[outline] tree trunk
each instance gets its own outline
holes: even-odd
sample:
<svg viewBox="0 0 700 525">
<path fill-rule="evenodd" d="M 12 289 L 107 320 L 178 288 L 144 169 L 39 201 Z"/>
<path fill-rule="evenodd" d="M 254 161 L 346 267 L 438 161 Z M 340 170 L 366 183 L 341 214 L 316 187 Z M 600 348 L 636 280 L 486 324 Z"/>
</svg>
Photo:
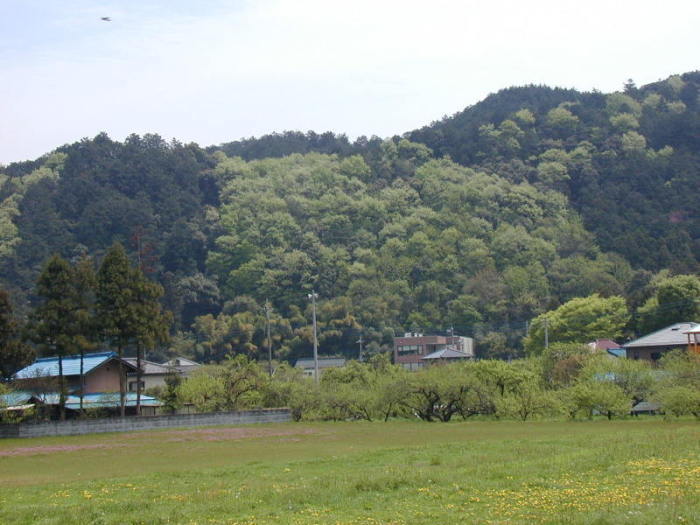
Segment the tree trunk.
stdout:
<svg viewBox="0 0 700 525">
<path fill-rule="evenodd" d="M 60 420 L 63 421 L 65 420 L 65 413 L 66 393 L 65 382 L 63 372 L 63 368 L 62 357 L 59 353 L 58 357 L 59 379 L 59 406 Z"/>
<path fill-rule="evenodd" d="M 84 401 L 84 389 L 85 385 L 84 378 L 84 349 L 81 348 L 80 355 L 80 415 L 83 416 L 84 414 L 83 399 Z"/>
<path fill-rule="evenodd" d="M 125 405 L 126 389 L 125 370 L 123 364 L 122 358 L 123 350 L 121 346 L 118 349 L 119 364 L 120 382 L 120 417 L 123 418 L 125 417 Z"/>
<path fill-rule="evenodd" d="M 141 363 L 141 359 L 142 347 L 140 343 L 137 343 L 137 390 L 136 411 L 136 415 L 139 416 L 141 415 L 141 380 L 142 374 Z"/>
</svg>

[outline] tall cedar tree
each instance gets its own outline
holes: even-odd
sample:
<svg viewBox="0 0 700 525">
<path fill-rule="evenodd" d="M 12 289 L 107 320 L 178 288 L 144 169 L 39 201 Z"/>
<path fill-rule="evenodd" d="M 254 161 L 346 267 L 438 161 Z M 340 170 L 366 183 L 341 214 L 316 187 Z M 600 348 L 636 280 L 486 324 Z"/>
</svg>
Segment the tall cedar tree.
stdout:
<svg viewBox="0 0 700 525">
<path fill-rule="evenodd" d="M 134 292 L 132 284 L 132 270 L 124 248 L 120 243 L 115 243 L 108 250 L 97 273 L 96 304 L 96 312 L 100 331 L 102 336 L 117 352 L 122 359 L 125 349 L 135 340 L 138 313 L 134 307 Z M 122 360 L 120 362 L 120 414 L 123 418 L 125 414 L 125 396 L 126 392 L 125 373 Z"/>
<path fill-rule="evenodd" d="M 36 294 L 40 299 L 39 303 L 30 316 L 29 336 L 39 347 L 42 352 L 58 356 L 59 380 L 59 407 L 61 420 L 65 419 L 66 386 L 63 371 L 63 357 L 81 349 L 84 341 L 83 327 L 78 314 L 80 307 L 79 301 L 77 297 L 73 271 L 69 263 L 58 255 L 54 255 L 47 262 L 37 282 Z"/>
<path fill-rule="evenodd" d="M 135 323 L 135 344 L 137 352 L 137 390 L 136 413 L 140 416 L 141 408 L 141 401 L 142 383 L 141 379 L 143 354 L 145 350 L 153 350 L 158 344 L 168 341 L 169 329 L 172 322 L 172 314 L 168 312 L 163 312 L 159 300 L 164 294 L 163 287 L 147 278 L 139 268 L 134 268 L 132 272 L 132 280 L 131 285 L 133 290 L 134 308 L 136 314 Z"/>
<path fill-rule="evenodd" d="M 0 379 L 9 380 L 16 371 L 31 363 L 35 357 L 35 353 L 33 349 L 21 341 L 19 324 L 13 314 L 13 309 L 9 295 L 6 291 L 0 289 Z"/>
<path fill-rule="evenodd" d="M 148 280 L 139 269 L 132 268 L 122 245 L 116 242 L 107 252 L 97 274 L 96 311 L 102 336 L 116 349 L 121 359 L 128 346 L 135 345 L 137 352 L 137 413 L 140 413 L 141 381 L 141 362 L 144 349 L 153 349 L 157 343 L 167 340 L 168 330 L 172 318 L 170 313 L 162 313 L 159 299 L 163 294 L 163 288 Z M 120 414 L 124 418 L 126 389 L 123 363 L 120 363 Z"/>
<path fill-rule="evenodd" d="M 83 407 L 85 383 L 84 378 L 84 359 L 86 351 L 93 350 L 96 346 L 95 342 L 97 339 L 95 309 L 96 276 L 92 259 L 87 256 L 82 256 L 73 268 L 73 281 L 75 293 L 76 307 L 74 314 L 75 321 L 79 329 L 77 339 L 80 355 L 80 410 L 83 414 Z"/>
</svg>

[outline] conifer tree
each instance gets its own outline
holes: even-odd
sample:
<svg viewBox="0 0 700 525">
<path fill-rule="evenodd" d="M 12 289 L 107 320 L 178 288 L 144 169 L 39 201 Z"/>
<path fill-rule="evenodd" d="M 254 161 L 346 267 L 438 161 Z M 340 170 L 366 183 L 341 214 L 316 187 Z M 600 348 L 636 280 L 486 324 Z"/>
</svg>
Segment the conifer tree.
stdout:
<svg viewBox="0 0 700 525">
<path fill-rule="evenodd" d="M 138 267 L 132 271 L 132 281 L 135 317 L 135 342 L 137 353 L 137 390 L 136 413 L 140 416 L 142 384 L 141 380 L 142 372 L 142 362 L 144 351 L 153 349 L 158 344 L 168 340 L 168 330 L 172 322 L 172 313 L 163 311 L 159 299 L 165 294 L 162 286 L 148 279 Z"/>
<path fill-rule="evenodd" d="M 59 407 L 61 420 L 65 419 L 66 386 L 63 371 L 63 358 L 79 347 L 79 340 L 81 336 L 81 326 L 76 321 L 76 296 L 72 270 L 69 263 L 58 255 L 54 255 L 47 262 L 37 282 L 36 294 L 40 299 L 39 303 L 30 316 L 30 324 L 29 329 L 30 339 L 36 343 L 42 351 L 51 353 L 58 358 L 59 380 Z"/>
<path fill-rule="evenodd" d="M 97 273 L 96 302 L 96 312 L 101 335 L 112 347 L 116 348 L 119 358 L 123 357 L 125 349 L 135 340 L 138 313 L 135 307 L 135 293 L 133 285 L 133 273 L 126 253 L 121 243 L 115 243 L 108 250 Z M 125 414 L 125 398 L 126 394 L 125 373 L 122 362 L 120 361 L 120 414 L 123 418 Z"/>
<path fill-rule="evenodd" d="M 97 338 L 96 329 L 96 319 L 94 313 L 95 303 L 96 276 L 94 271 L 93 262 L 90 257 L 84 256 L 79 259 L 72 269 L 75 298 L 74 320 L 77 326 L 76 342 L 80 353 L 80 411 L 83 412 L 84 391 L 85 387 L 84 374 L 84 363 L 85 351 L 94 349 Z"/>
<path fill-rule="evenodd" d="M 20 337 L 20 329 L 19 324 L 15 318 L 13 313 L 13 309 L 9 295 L 5 290 L 0 290 L 0 379 L 10 379 L 16 371 L 31 363 L 35 356 L 34 350 L 23 342 Z"/>
</svg>

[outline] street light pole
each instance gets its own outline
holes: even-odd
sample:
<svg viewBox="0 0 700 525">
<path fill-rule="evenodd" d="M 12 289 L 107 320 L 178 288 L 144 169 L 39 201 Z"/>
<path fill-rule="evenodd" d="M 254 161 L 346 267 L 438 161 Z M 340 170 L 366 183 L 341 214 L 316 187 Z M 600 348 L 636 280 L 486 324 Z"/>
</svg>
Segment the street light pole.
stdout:
<svg viewBox="0 0 700 525">
<path fill-rule="evenodd" d="M 319 381 L 318 349 L 317 332 L 316 307 L 316 300 L 318 296 L 313 289 L 312 293 L 308 294 L 308 298 L 312 300 L 313 338 L 314 364 L 315 378 L 315 382 L 318 383 Z"/>
</svg>

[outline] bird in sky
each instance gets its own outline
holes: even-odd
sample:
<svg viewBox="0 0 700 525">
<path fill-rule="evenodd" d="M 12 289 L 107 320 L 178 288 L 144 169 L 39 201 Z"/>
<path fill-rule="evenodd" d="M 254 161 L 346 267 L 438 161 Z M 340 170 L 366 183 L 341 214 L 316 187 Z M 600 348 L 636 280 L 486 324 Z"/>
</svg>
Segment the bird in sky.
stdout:
<svg viewBox="0 0 700 525">
<path fill-rule="evenodd" d="M 107 17 L 109 16 L 105 17 L 101 17 L 101 20 L 104 21 L 109 22 L 111 21 L 111 17 Z"/>
</svg>

